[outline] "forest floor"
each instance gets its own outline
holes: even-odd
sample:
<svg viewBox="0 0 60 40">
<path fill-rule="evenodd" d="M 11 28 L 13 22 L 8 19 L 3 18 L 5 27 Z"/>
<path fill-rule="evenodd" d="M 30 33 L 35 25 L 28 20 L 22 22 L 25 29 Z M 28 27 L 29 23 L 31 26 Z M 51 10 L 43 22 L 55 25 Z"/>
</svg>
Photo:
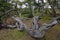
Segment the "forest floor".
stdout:
<svg viewBox="0 0 60 40">
<path fill-rule="evenodd" d="M 4 29 L 4 28 L 0 30 L 0 40 L 35 40 L 31 37 L 30 37 L 26 31 L 20 32 L 16 29 Z M 47 40 L 60 40 L 60 24 L 55 25 L 53 28 L 52 28 L 46 31 L 45 38 Z M 31 20 L 25 20 L 24 23 L 30 27 L 32 26 L 32 24 Z M 42 24 L 44 23 L 48 23 L 50 21 L 47 19 L 43 19 L 38 22 Z"/>
</svg>

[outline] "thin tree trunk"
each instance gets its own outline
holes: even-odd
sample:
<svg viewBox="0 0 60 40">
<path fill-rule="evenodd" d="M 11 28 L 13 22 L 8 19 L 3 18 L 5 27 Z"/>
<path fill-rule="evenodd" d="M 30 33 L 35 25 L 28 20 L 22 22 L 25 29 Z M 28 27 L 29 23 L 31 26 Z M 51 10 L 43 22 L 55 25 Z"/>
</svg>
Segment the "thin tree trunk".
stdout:
<svg viewBox="0 0 60 40">
<path fill-rule="evenodd" d="M 41 0 L 42 3 L 41 8 L 41 16 L 45 15 L 44 14 L 44 0 Z"/>
<path fill-rule="evenodd" d="M 50 0 L 48 0 L 48 2 L 52 9 L 52 14 L 55 18 L 56 16 L 56 12 L 54 8 L 53 4 L 51 4 Z"/>
<path fill-rule="evenodd" d="M 34 16 L 33 12 L 33 8 L 31 2 L 33 1 L 31 0 L 30 1 L 29 5 L 30 3 L 30 11 L 31 9 L 30 17 L 33 17 Z"/>
</svg>

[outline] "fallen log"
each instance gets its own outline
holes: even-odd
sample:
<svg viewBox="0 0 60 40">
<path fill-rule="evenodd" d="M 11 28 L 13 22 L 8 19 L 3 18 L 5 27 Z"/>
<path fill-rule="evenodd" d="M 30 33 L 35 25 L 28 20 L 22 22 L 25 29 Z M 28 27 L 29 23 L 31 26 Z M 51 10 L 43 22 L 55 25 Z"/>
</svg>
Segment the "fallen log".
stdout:
<svg viewBox="0 0 60 40">
<path fill-rule="evenodd" d="M 23 31 L 25 29 L 29 35 L 35 38 L 43 38 L 45 35 L 45 30 L 47 30 L 53 27 L 60 21 L 60 17 L 55 17 L 57 18 L 52 19 L 52 21 L 46 24 L 43 24 L 42 26 L 38 24 L 38 17 L 37 16 L 32 18 L 34 19 L 31 21 L 33 21 L 33 25 L 32 28 L 28 28 L 27 25 L 25 25 L 19 17 L 13 16 L 12 18 L 16 20 L 17 21 L 16 25 L 18 30 L 21 31 Z M 59 21 L 58 22 L 58 20 L 59 20 Z"/>
</svg>

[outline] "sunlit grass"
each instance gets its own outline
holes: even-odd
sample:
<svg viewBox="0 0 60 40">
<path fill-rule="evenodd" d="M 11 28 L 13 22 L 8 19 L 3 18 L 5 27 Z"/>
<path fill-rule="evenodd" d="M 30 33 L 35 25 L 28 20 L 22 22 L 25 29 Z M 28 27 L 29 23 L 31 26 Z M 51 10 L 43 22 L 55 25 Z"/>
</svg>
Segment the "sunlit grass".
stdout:
<svg viewBox="0 0 60 40">
<path fill-rule="evenodd" d="M 11 36 L 18 40 L 23 40 L 24 36 L 28 35 L 27 34 L 27 32 L 25 31 L 21 32 L 15 29 L 16 30 L 13 30 L 11 34 L 13 35 Z"/>
</svg>

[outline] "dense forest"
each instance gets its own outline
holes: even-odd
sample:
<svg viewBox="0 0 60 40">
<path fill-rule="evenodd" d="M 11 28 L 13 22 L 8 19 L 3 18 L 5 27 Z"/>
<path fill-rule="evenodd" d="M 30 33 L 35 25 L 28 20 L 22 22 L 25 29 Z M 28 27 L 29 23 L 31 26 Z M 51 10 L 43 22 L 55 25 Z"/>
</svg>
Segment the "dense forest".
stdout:
<svg viewBox="0 0 60 40">
<path fill-rule="evenodd" d="M 60 40 L 60 0 L 0 0 L 0 40 Z"/>
</svg>

